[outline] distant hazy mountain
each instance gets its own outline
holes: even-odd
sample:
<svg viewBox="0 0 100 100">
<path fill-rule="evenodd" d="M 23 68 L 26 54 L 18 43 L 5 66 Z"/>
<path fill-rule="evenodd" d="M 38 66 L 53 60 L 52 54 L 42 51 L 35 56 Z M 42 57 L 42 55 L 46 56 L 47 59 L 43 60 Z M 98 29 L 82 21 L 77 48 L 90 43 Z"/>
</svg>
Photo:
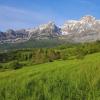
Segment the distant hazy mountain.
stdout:
<svg viewBox="0 0 100 100">
<path fill-rule="evenodd" d="M 13 29 L 9 29 L 8 31 L 4 32 L 0 32 L 0 43 L 16 43 L 23 42 L 27 41 L 31 39 L 40 40 L 46 40 L 44 39 L 49 40 L 55 39 L 64 40 L 70 42 L 89 42 L 93 41 L 100 40 L 100 20 L 96 20 L 93 16 L 86 16 L 84 17 L 79 20 L 69 20 L 65 22 L 65 24 L 60 27 L 57 26 L 53 23 L 55 22 L 50 22 L 47 24 L 40 25 L 39 27 L 28 29 L 23 29 L 14 31 Z"/>
</svg>

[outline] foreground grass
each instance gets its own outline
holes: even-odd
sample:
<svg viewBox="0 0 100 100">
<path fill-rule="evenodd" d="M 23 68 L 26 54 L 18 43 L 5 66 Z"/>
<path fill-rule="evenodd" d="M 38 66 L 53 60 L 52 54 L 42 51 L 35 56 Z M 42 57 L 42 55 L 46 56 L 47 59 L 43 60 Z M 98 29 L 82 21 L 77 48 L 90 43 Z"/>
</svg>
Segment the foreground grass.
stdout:
<svg viewBox="0 0 100 100">
<path fill-rule="evenodd" d="M 100 53 L 96 53 L 96 54 L 89 55 L 84 58 L 85 59 L 79 60 L 76 59 L 74 60 L 56 61 L 51 63 L 47 63 L 38 65 L 30 66 L 32 67 L 27 67 L 17 70 L 8 71 L 4 72 L 0 72 L 0 100 L 100 100 Z"/>
</svg>

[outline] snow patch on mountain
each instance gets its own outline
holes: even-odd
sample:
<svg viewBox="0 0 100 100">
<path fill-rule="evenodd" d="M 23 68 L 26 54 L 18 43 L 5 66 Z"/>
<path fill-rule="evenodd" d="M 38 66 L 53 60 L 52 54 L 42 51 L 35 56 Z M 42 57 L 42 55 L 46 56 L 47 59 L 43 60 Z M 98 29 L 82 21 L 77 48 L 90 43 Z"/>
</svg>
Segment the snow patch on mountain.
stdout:
<svg viewBox="0 0 100 100">
<path fill-rule="evenodd" d="M 11 29 L 5 32 L 0 32 L 0 43 L 8 42 L 11 43 L 22 42 L 27 41 L 32 38 L 33 39 L 49 39 L 62 37 L 66 40 L 72 41 L 71 40 L 80 42 L 85 41 L 91 41 L 100 40 L 100 20 L 96 20 L 96 18 L 92 16 L 88 15 L 86 16 L 85 16 L 78 20 L 68 20 L 60 27 L 56 26 L 54 22 L 50 22 L 46 24 L 43 24 L 37 27 L 33 28 L 17 30 L 13 30 Z"/>
<path fill-rule="evenodd" d="M 81 33 L 86 31 L 86 32 L 90 30 L 92 31 L 97 30 L 95 31 L 99 31 L 100 29 L 98 29 L 98 25 L 100 28 L 100 20 L 96 20 L 95 17 L 91 16 L 87 15 L 89 16 L 85 16 L 83 17 L 79 20 L 72 20 L 66 21 L 66 22 L 61 28 L 62 35 L 65 35 L 77 33 Z"/>
</svg>

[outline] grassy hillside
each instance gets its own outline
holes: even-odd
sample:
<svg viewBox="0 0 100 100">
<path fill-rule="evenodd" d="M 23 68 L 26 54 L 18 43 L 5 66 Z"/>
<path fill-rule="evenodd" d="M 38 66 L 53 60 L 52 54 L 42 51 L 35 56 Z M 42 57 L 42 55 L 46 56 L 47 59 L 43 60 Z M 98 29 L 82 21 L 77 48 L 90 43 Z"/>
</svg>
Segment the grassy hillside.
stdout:
<svg viewBox="0 0 100 100">
<path fill-rule="evenodd" d="M 0 72 L 0 100 L 100 100 L 100 57 L 100 53 L 96 53 L 94 54 L 88 55 L 83 59 L 65 60 L 60 60 L 43 64 L 36 65 L 22 68 L 23 69 L 14 70 L 10 71 Z"/>
</svg>

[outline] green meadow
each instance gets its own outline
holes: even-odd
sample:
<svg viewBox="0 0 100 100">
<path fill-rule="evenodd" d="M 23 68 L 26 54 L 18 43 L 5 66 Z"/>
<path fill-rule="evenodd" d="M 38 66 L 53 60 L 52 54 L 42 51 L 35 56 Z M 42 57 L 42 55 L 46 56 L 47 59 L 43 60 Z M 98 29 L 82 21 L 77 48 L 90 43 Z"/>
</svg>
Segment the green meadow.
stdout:
<svg viewBox="0 0 100 100">
<path fill-rule="evenodd" d="M 94 54 L 89 54 L 84 57 L 83 59 L 79 59 L 63 60 L 62 59 L 56 60 L 52 62 L 47 62 L 42 64 L 32 65 L 27 66 L 20 69 L 14 70 L 1 71 L 0 74 L 0 100 L 100 100 L 100 53 L 92 53 Z"/>
</svg>

